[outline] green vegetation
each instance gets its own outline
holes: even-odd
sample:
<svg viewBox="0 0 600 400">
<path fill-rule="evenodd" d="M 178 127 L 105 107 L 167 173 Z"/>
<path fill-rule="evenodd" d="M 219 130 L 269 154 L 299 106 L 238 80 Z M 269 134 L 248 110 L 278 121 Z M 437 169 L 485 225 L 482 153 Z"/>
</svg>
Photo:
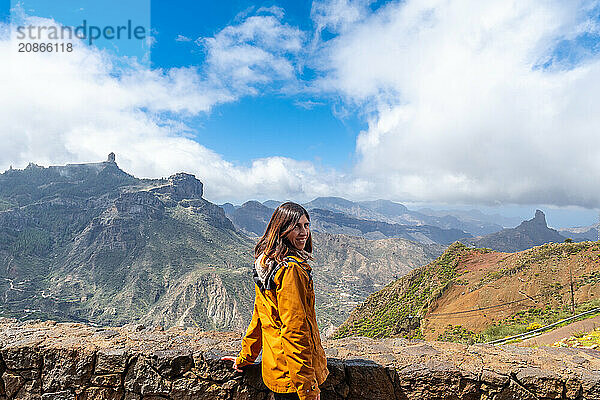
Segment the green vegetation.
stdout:
<svg viewBox="0 0 600 400">
<path fill-rule="evenodd" d="M 565 304 L 559 308 L 554 308 L 547 306 L 540 308 L 531 308 L 527 310 L 519 312 L 510 317 L 495 323 L 490 326 L 482 332 L 480 341 L 485 342 L 491 341 L 521 334 L 559 321 L 572 316 L 569 304 Z M 574 313 L 578 314 L 600 307 L 600 300 L 597 299 L 577 305 Z M 570 323 L 599 315 L 600 313 L 589 314 L 572 321 L 556 326 L 555 328 L 566 325 Z"/>
<path fill-rule="evenodd" d="M 28 228 L 18 233 L 16 239 L 13 243 L 13 248 L 12 250 L 15 255 L 24 256 L 33 256 L 31 255 L 44 256 L 49 252 L 52 246 L 52 240 L 48 232 L 33 228 Z"/>
<path fill-rule="evenodd" d="M 484 336 L 480 334 L 477 334 L 472 331 L 467 329 L 460 325 L 448 325 L 447 329 L 436 339 L 439 341 L 454 342 L 466 344 L 471 344 L 475 343 L 484 342 L 485 340 Z"/>
<path fill-rule="evenodd" d="M 576 290 L 582 286 L 589 284 L 591 285 L 595 285 L 600 283 L 600 271 L 594 271 L 588 274 L 582 275 L 574 279 L 574 286 L 575 290 Z"/>
<path fill-rule="evenodd" d="M 553 344 L 553 347 L 578 347 L 596 349 L 600 348 L 600 328 L 596 328 L 595 330 L 589 333 L 583 333 L 576 334 L 568 338 L 563 339 Z"/>
<path fill-rule="evenodd" d="M 376 338 L 400 336 L 411 338 L 422 336 L 420 332 L 420 319 L 428 310 L 431 305 L 453 284 L 453 280 L 456 276 L 456 267 L 461 256 L 470 251 L 478 251 L 468 248 L 459 242 L 455 242 L 436 260 L 428 265 L 417 269 L 409 274 L 390 284 L 380 291 L 368 297 L 366 301 L 354 311 L 349 319 L 335 333 L 334 338 L 340 338 L 348 336 L 366 336 Z"/>
<path fill-rule="evenodd" d="M 532 308 L 518 313 L 506 319 L 493 324 L 481 333 L 478 334 L 460 325 L 448 325 L 447 329 L 436 339 L 440 341 L 457 342 L 467 344 L 489 342 L 495 340 L 514 336 L 541 328 L 547 325 L 554 323 L 572 316 L 569 309 L 566 305 L 561 308 L 552 308 L 549 306 L 542 308 Z M 594 300 L 582 304 L 576 307 L 576 314 L 591 310 L 600 306 L 600 300 Z M 580 317 L 576 319 L 556 326 L 553 329 L 570 324 L 570 323 L 600 315 L 600 312 Z"/>
</svg>

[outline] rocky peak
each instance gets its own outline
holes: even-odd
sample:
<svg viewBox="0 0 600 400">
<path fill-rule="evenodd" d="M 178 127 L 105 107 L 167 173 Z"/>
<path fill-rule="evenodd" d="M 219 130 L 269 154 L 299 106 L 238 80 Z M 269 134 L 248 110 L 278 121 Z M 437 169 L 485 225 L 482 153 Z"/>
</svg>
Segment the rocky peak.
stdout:
<svg viewBox="0 0 600 400">
<path fill-rule="evenodd" d="M 520 225 L 520 227 L 527 228 L 547 229 L 548 228 L 546 220 L 545 215 L 541 210 L 537 209 L 534 218 L 529 220 L 523 221 Z"/>
<path fill-rule="evenodd" d="M 42 170 L 45 168 L 41 166 L 32 162 L 29 162 L 29 163 L 25 169 L 28 170 Z"/>
<path fill-rule="evenodd" d="M 545 215 L 541 210 L 537 209 L 534 216 L 533 221 L 534 221 L 538 224 L 542 224 L 545 226 L 547 226 Z"/>
<path fill-rule="evenodd" d="M 520 251 L 546 243 L 553 242 L 558 243 L 563 242 L 565 238 L 555 230 L 548 227 L 544 213 L 540 209 L 536 210 L 534 218 L 524 221 L 515 228 L 503 229 L 502 231 L 487 235 L 474 240 L 468 240 L 463 241 L 477 247 L 486 247 L 497 251 L 510 252 Z"/>
<path fill-rule="evenodd" d="M 185 173 L 177 173 L 169 177 L 167 184 L 150 190 L 154 193 L 170 195 L 171 200 L 178 201 L 186 199 L 200 199 L 203 195 L 203 185 L 201 181 L 197 179 L 194 175 Z"/>
</svg>

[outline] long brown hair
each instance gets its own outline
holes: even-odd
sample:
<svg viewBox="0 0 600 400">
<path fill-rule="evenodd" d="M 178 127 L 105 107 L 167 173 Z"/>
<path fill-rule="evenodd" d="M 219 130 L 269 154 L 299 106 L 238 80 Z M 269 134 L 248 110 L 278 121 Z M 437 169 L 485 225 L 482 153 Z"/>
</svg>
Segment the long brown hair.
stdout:
<svg viewBox="0 0 600 400">
<path fill-rule="evenodd" d="M 312 235 L 310 231 L 304 249 L 300 250 L 296 249 L 289 241 L 286 237 L 295 227 L 298 222 L 303 215 L 310 221 L 309 215 L 305 208 L 298 204 L 293 202 L 286 202 L 277 207 L 272 216 L 263 235 L 260 239 L 255 247 L 255 258 L 259 257 L 262 252 L 266 257 L 281 262 L 286 256 L 295 255 L 305 259 L 310 259 L 312 251 Z"/>
</svg>

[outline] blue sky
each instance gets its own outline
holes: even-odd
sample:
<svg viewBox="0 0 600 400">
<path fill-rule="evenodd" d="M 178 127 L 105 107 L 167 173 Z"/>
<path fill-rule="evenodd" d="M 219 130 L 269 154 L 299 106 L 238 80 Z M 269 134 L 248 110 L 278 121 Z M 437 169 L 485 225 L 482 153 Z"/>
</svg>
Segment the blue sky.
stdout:
<svg viewBox="0 0 600 400">
<path fill-rule="evenodd" d="M 252 159 L 278 155 L 311 160 L 324 165 L 346 169 L 351 166 L 357 133 L 367 125 L 353 114 L 340 118 L 336 116 L 329 100 L 313 99 L 309 96 L 283 96 L 273 92 L 263 95 L 240 99 L 239 101 L 221 106 L 210 114 L 195 118 L 193 124 L 197 132 L 197 140 L 223 155 L 226 159 L 247 165 Z M 152 67 L 165 68 L 202 64 L 205 57 L 203 49 L 194 42 L 183 42 L 172 40 L 180 35 L 193 39 L 213 36 L 226 26 L 233 24 L 245 15 L 263 7 L 278 6 L 285 10 L 284 22 L 304 30 L 312 30 L 313 24 L 310 18 L 311 2 L 305 1 L 264 2 L 242 1 L 219 2 L 209 1 L 189 1 L 175 8 L 167 1 L 153 1 L 152 6 L 152 26 L 157 32 L 157 40 L 151 53 Z M 297 104 L 311 100 L 320 103 L 309 109 Z"/>
<path fill-rule="evenodd" d="M 335 168 L 348 169 L 352 165 L 356 136 L 359 131 L 366 128 L 366 123 L 352 113 L 340 118 L 334 111 L 335 104 L 305 95 L 286 96 L 264 87 L 264 94 L 241 98 L 237 101 L 221 105 L 210 112 L 185 119 L 197 141 L 220 154 L 226 159 L 246 166 L 254 159 L 276 155 L 297 157 Z M 298 1 L 274 2 L 230 1 L 226 2 L 204 1 L 182 1 L 174 8 L 172 2 L 139 0 L 123 2 L 101 2 L 89 0 L 72 1 L 12 0 L 13 6 L 19 3 L 29 15 L 51 18 L 64 25 L 79 26 L 84 19 L 99 26 L 121 24 L 125 15 L 137 24 L 151 21 L 152 36 L 156 39 L 150 50 L 145 47 L 137 48 L 128 41 L 116 42 L 99 39 L 96 43 L 97 47 L 140 58 L 148 51 L 151 69 L 168 69 L 176 67 L 201 66 L 205 60 L 205 50 L 194 41 L 199 38 L 213 36 L 226 26 L 238 22 L 244 15 L 251 14 L 262 7 L 278 6 L 285 10 L 284 22 L 308 31 L 313 28 L 310 17 L 311 3 Z M 180 34 L 192 41 L 175 41 Z M 308 109 L 305 103 L 310 101 L 317 103 Z M 10 2 L 4 0 L 7 8 Z"/>
<path fill-rule="evenodd" d="M 5 97 L 0 97 L 0 125 L 8 151 L 0 158 L 0 169 L 35 161 L 41 164 L 94 161 L 115 150 L 121 167 L 139 176 L 156 177 L 183 171 L 194 173 L 204 182 L 210 200 L 241 202 L 248 199 L 291 198 L 302 202 L 317 196 L 335 195 L 356 200 L 382 198 L 418 205 L 500 207 L 528 218 L 536 206 L 548 210 L 549 221 L 556 215 L 557 226 L 592 223 L 600 202 L 600 152 L 597 135 L 600 118 L 596 112 L 600 82 L 600 0 L 548 1 L 527 0 L 446 2 L 343 0 L 288 1 L 182 1 L 178 2 L 133 0 L 128 2 L 0 0 L 0 19 L 6 23 L 13 5 L 13 23 L 78 26 L 83 19 L 102 27 L 120 24 L 129 19 L 146 28 L 152 40 L 98 40 L 91 46 L 75 41 L 76 51 L 70 54 L 19 54 L 13 37 L 1 36 L 0 50 L 8 52 L 0 76 L 6 77 Z"/>
</svg>

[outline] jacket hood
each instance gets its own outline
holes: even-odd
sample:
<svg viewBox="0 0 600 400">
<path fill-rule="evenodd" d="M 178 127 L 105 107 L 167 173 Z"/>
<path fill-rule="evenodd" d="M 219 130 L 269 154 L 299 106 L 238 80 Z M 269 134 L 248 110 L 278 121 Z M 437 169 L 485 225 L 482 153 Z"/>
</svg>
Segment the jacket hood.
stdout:
<svg viewBox="0 0 600 400">
<path fill-rule="evenodd" d="M 254 282 L 258 285 L 260 289 L 266 288 L 270 276 L 274 272 L 274 268 L 276 263 L 275 260 L 269 259 L 263 253 L 254 261 Z"/>
<path fill-rule="evenodd" d="M 262 254 L 255 260 L 253 277 L 254 281 L 261 290 L 271 290 L 276 289 L 274 278 L 279 269 L 290 261 L 294 262 L 303 263 L 302 259 L 289 256 L 285 258 L 283 262 L 279 263 L 275 260 L 268 258 L 263 254 Z M 310 267 L 307 268 L 310 272 Z"/>
</svg>

